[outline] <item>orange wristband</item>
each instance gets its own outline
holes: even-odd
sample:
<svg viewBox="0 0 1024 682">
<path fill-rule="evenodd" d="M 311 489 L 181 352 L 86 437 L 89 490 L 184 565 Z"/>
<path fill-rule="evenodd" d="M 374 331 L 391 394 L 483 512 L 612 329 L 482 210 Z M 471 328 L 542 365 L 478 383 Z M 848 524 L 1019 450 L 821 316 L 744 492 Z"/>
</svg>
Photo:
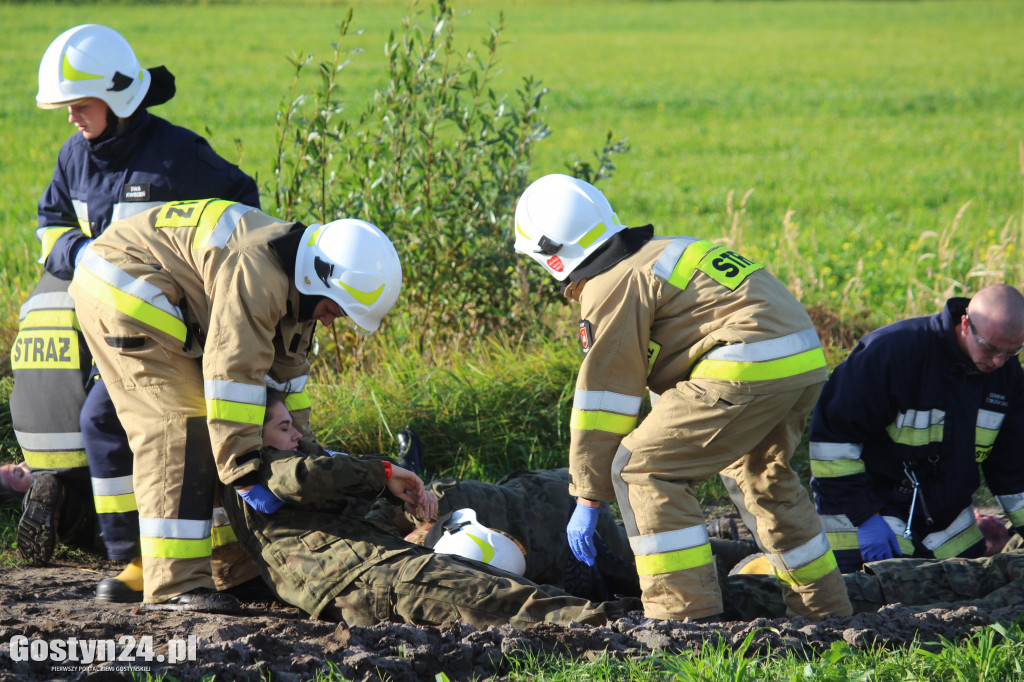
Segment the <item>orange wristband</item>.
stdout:
<svg viewBox="0 0 1024 682">
<path fill-rule="evenodd" d="M 392 466 L 390 462 L 384 461 L 383 463 L 385 470 L 385 481 L 389 480 L 392 474 Z"/>
</svg>

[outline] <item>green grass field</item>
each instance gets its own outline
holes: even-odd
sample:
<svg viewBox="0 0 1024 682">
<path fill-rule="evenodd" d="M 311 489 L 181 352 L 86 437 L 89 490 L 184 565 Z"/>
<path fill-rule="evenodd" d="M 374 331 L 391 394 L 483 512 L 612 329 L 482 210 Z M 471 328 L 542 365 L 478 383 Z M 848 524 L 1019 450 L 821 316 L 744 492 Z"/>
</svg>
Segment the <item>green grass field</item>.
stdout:
<svg viewBox="0 0 1024 682">
<path fill-rule="evenodd" d="M 552 135 L 538 147 L 533 176 L 564 171 L 566 161 L 591 159 L 609 131 L 629 140 L 630 152 L 616 157 L 617 173 L 601 183 L 624 223 L 654 223 L 659 234 L 688 234 L 729 241 L 776 272 L 806 304 L 837 312 L 839 324 L 877 325 L 908 314 L 932 313 L 945 297 L 1000 279 L 1019 285 L 1024 270 L 1024 231 L 1021 145 L 1024 138 L 1023 4 L 1015 0 L 663 2 L 531 0 L 456 2 L 459 40 L 474 50 L 503 11 L 506 23 L 498 88 L 509 91 L 530 74 L 551 89 L 545 100 Z M 50 178 L 58 149 L 72 131 L 64 112 L 38 110 L 34 103 L 38 62 L 49 42 L 68 26 L 95 21 L 116 27 L 132 42 L 144 66 L 166 65 L 177 75 L 178 96 L 153 112 L 208 136 L 215 148 L 266 185 L 271 178 L 275 112 L 292 84 L 289 58 L 301 53 L 326 59 L 348 6 L 354 7 L 351 62 L 341 77 L 347 108 L 356 115 L 383 81 L 383 42 L 390 31 L 400 32 L 407 4 L 388 0 L 298 3 L 261 1 L 235 4 L 53 3 L 0 4 L 5 39 L 0 47 L 0 217 L 4 238 L 0 251 L 0 340 L 7 349 L 17 328 L 17 309 L 36 279 L 35 204 Z M 456 353 L 427 366 L 402 348 L 382 353 L 382 362 L 362 376 L 346 376 L 314 386 L 323 438 L 356 451 L 391 449 L 393 431 L 409 421 L 431 438 L 441 472 L 493 479 L 511 467 L 563 465 L 570 399 L 578 353 L 560 338 L 536 349 L 493 338 L 475 351 Z M 809 674 L 810 667 L 745 673 L 729 679 L 871 679 L 872 658 L 839 666 L 851 676 Z M 878 679 L 916 679 L 928 674 L 919 658 Z M 629 673 L 599 668 L 549 679 L 613 679 Z M 17 456 L 5 409 L 0 421 L 4 460 Z M 11 383 L 6 360 L 0 388 L 3 406 Z M 10 519 L 0 526 L 4 546 L 12 535 Z"/>
<path fill-rule="evenodd" d="M 945 264 L 947 277 L 970 290 L 978 281 L 967 276 L 982 247 L 999 243 L 1004 226 L 1020 217 L 1022 197 L 1018 146 L 1023 138 L 1024 68 L 1018 49 L 1024 16 L 1016 0 L 909 2 L 499 2 L 457 2 L 459 35 L 473 49 L 504 8 L 506 27 L 501 86 L 509 90 L 530 73 L 551 89 L 546 101 L 552 134 L 538 149 L 536 175 L 563 170 L 567 159 L 589 158 L 609 130 L 630 140 L 631 152 L 618 158 L 618 173 L 603 185 L 624 222 L 654 222 L 661 234 L 689 233 L 714 238 L 730 234 L 732 219 L 726 201 L 752 191 L 742 217 L 742 248 L 787 276 L 794 248 L 816 273 L 816 282 L 803 275 L 800 292 L 807 303 L 824 302 L 848 312 L 869 308 L 879 323 L 905 313 L 907 288 L 928 277 L 929 255 L 940 251 L 933 234 L 950 227 L 959 209 L 970 201 Z M 166 64 L 178 76 L 179 96 L 153 112 L 204 133 L 224 156 L 236 159 L 241 144 L 241 165 L 264 182 L 269 180 L 275 111 L 291 83 L 287 56 L 298 52 L 326 57 L 347 4 L 260 3 L 230 4 L 0 4 L 0 21 L 8 30 L 2 54 L 0 216 L 7 238 L 1 255 L 7 286 L 19 299 L 36 275 L 30 261 L 35 203 L 49 179 L 57 149 L 72 130 L 62 113 L 35 109 L 36 69 L 44 48 L 63 28 L 89 21 L 113 24 L 134 43 L 144 65 Z M 364 31 L 346 42 L 356 53 L 341 79 L 351 111 L 359 111 L 383 76 L 382 41 L 407 13 L 404 2 L 354 2 L 354 26 Z M 783 232 L 784 217 L 792 209 L 791 230 Z"/>
</svg>

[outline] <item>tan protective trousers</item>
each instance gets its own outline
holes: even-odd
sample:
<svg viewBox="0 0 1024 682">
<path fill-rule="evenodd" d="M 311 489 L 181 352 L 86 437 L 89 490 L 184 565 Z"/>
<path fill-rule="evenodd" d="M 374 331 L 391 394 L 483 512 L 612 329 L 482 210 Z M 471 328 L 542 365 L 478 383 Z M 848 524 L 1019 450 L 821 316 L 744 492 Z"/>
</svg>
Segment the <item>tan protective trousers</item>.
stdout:
<svg viewBox="0 0 1024 682">
<path fill-rule="evenodd" d="M 659 397 L 647 418 L 623 440 L 613 463 L 613 480 L 624 523 L 637 556 L 645 615 L 660 619 L 698 618 L 722 613 L 722 598 L 713 561 L 698 559 L 654 571 L 642 569 L 644 548 L 658 548 L 659 538 L 689 537 L 690 556 L 699 556 L 700 542 L 707 542 L 702 509 L 695 496 L 696 485 L 720 472 L 734 483 L 741 495 L 733 497 L 766 553 L 783 556 L 804 553 L 808 546 L 826 552 L 810 568 L 824 574 L 792 585 L 783 584 L 787 606 L 796 614 L 817 620 L 827 614 L 850 615 L 851 607 L 840 572 L 824 537 L 821 522 L 790 461 L 823 384 L 769 394 L 731 393 L 721 382 L 695 380 L 682 382 Z"/>
<path fill-rule="evenodd" d="M 225 589 L 239 584 L 259 574 L 254 564 L 229 527 L 214 526 L 214 504 L 218 478 L 207 426 L 201 361 L 171 351 L 140 331 L 136 322 L 75 289 L 76 308 L 81 327 L 126 432 L 134 455 L 133 482 L 139 512 L 145 603 L 158 603 L 200 587 Z M 211 555 L 217 555 L 212 566 Z"/>
</svg>

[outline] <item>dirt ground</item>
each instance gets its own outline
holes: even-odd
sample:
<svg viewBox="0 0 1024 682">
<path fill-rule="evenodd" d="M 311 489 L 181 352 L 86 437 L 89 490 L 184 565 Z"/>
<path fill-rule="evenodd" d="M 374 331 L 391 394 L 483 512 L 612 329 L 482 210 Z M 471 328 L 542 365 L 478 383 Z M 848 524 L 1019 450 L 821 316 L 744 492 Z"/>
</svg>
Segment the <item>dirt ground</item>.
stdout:
<svg viewBox="0 0 1024 682">
<path fill-rule="evenodd" d="M 955 640 L 994 622 L 1011 623 L 1020 613 L 1012 610 L 989 612 L 972 609 L 915 614 L 901 605 L 889 606 L 875 613 L 828 619 L 814 625 L 801 618 L 701 624 L 684 621 L 643 625 L 639 611 L 604 628 L 545 625 L 523 631 L 508 627 L 480 631 L 457 622 L 434 628 L 387 624 L 370 627 L 347 627 L 304 619 L 296 608 L 279 603 L 260 587 L 239 592 L 244 611 L 237 615 L 194 614 L 144 611 L 132 605 L 105 604 L 92 599 L 97 580 L 116 573 L 120 567 L 104 561 L 90 564 L 57 564 L 45 567 L 8 569 L 0 575 L 0 680 L 129 680 L 124 659 L 83 664 L 80 648 L 77 661 L 53 662 L 49 657 L 55 642 L 74 648 L 69 638 L 113 640 L 115 656 L 128 656 L 129 636 L 141 647 L 144 635 L 151 637 L 153 660 L 146 663 L 137 649 L 134 666 L 138 671 L 165 672 L 180 680 L 197 680 L 216 675 L 218 680 L 306 681 L 330 666 L 350 680 L 431 680 L 442 671 L 452 680 L 502 678 L 510 669 L 501 656 L 527 650 L 540 653 L 556 652 L 587 660 L 605 651 L 617 658 L 645 656 L 654 650 L 680 651 L 717 643 L 721 637 L 736 647 L 754 630 L 754 650 L 820 652 L 841 639 L 858 648 L 875 643 L 893 647 L 913 640 L 936 641 L 940 635 Z M 47 642 L 44 658 L 27 643 L 35 638 Z M 167 661 L 170 653 L 188 660 Z"/>
</svg>

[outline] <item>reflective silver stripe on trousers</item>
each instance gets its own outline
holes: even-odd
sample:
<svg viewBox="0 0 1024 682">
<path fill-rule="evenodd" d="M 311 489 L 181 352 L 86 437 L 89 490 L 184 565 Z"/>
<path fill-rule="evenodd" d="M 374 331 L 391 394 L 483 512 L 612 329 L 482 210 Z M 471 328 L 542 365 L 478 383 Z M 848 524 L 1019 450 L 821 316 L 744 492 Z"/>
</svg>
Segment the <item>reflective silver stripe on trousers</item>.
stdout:
<svg viewBox="0 0 1024 682">
<path fill-rule="evenodd" d="M 647 535 L 629 535 L 629 543 L 635 555 L 642 556 L 697 547 L 709 543 L 709 538 L 705 524 Z"/>
<path fill-rule="evenodd" d="M 133 493 L 132 475 L 110 478 L 99 478 L 95 477 L 91 478 L 94 496 L 113 496 Z"/>
<path fill-rule="evenodd" d="M 209 538 L 212 520 L 198 521 L 200 520 L 146 518 L 139 518 L 140 536 L 147 537 L 182 539 L 195 539 L 199 540 Z"/>
</svg>

